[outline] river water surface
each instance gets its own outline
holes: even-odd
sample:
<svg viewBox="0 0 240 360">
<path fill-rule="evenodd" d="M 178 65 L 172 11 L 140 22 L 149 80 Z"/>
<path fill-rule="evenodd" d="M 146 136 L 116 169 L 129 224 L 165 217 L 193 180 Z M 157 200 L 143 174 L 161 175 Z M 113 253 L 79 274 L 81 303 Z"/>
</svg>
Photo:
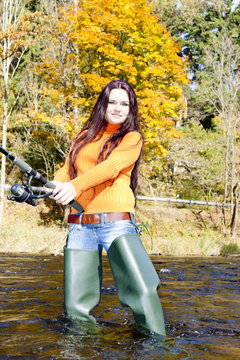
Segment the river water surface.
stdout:
<svg viewBox="0 0 240 360">
<path fill-rule="evenodd" d="M 68 322 L 63 315 L 63 257 L 39 256 L 16 254 L 0 254 L 0 359 L 32 359 L 68 360 L 75 359 L 163 359 L 167 360 L 184 359 L 223 359 L 240 360 L 240 258 L 181 258 L 152 256 L 152 260 L 162 283 L 159 293 L 165 316 L 167 339 L 151 334 L 143 334 L 136 329 L 131 312 L 128 308 L 123 308 L 119 303 L 106 256 L 103 258 L 104 266 L 104 275 L 101 302 L 94 310 L 94 315 L 98 320 L 98 325 L 89 325 L 79 322 Z"/>
</svg>

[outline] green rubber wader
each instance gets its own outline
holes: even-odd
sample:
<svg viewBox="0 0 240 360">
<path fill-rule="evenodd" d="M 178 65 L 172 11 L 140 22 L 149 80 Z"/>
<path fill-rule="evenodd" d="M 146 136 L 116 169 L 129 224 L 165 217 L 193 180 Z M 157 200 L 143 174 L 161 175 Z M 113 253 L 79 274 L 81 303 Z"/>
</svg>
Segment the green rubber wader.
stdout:
<svg viewBox="0 0 240 360">
<path fill-rule="evenodd" d="M 96 323 L 95 318 L 88 313 L 99 303 L 100 298 L 102 274 L 101 252 L 97 250 L 83 250 L 68 248 L 64 247 L 64 306 L 68 317 L 74 320 L 74 319 L 93 322 Z"/>
<path fill-rule="evenodd" d="M 160 281 L 153 265 L 137 234 L 127 234 L 120 236 L 113 241 L 107 253 L 115 282 L 120 302 L 123 306 L 129 306 L 132 310 L 136 323 L 141 327 L 149 330 L 161 335 L 165 336 L 165 328 L 162 307 L 158 296 L 157 289 L 160 285 Z"/>
</svg>

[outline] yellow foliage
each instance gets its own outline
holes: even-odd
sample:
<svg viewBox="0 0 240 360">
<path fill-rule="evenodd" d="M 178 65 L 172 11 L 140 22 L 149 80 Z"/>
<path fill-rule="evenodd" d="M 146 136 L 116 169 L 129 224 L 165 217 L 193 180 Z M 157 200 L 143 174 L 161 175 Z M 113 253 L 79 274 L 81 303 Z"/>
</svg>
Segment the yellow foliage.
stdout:
<svg viewBox="0 0 240 360">
<path fill-rule="evenodd" d="M 152 12 L 152 7 L 144 0 L 114 0 L 110 1 L 102 0 L 78 0 L 78 6 L 63 6 L 58 9 L 58 17 L 51 19 L 46 19 L 51 26 L 48 34 L 49 38 L 49 47 L 45 49 L 41 63 L 36 65 L 35 70 L 39 75 L 45 79 L 46 85 L 42 91 L 42 95 L 54 107 L 53 116 L 40 109 L 38 114 L 31 114 L 31 119 L 37 119 L 42 122 L 48 122 L 61 127 L 68 137 L 74 135 L 79 129 L 76 123 L 82 124 L 88 116 L 90 110 L 103 86 L 111 80 L 120 78 L 129 82 L 135 88 L 139 101 L 139 106 L 143 130 L 146 140 L 146 153 L 164 156 L 166 152 L 165 146 L 171 138 L 181 136 L 175 129 L 175 123 L 179 118 L 179 113 L 185 105 L 182 99 L 182 85 L 187 83 L 184 63 L 178 55 L 179 47 L 164 26 L 159 23 L 159 19 Z"/>
</svg>

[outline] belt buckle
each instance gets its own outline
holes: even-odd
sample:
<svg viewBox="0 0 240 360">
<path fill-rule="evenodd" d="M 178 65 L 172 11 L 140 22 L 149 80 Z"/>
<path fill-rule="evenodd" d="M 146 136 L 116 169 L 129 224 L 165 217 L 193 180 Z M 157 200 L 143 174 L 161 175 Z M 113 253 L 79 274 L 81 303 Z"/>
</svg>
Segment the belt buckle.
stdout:
<svg viewBox="0 0 240 360">
<path fill-rule="evenodd" d="M 104 213 L 96 213 L 93 215 L 97 215 L 99 216 L 99 220 L 100 220 L 98 224 L 88 224 L 89 227 L 102 227 L 104 225 L 105 221 L 104 217 Z"/>
</svg>

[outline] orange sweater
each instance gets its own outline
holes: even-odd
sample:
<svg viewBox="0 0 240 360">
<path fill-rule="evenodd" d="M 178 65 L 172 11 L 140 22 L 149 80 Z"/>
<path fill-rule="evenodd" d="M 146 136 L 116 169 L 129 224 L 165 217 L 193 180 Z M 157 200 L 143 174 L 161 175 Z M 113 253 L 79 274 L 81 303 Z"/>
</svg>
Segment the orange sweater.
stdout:
<svg viewBox="0 0 240 360">
<path fill-rule="evenodd" d="M 141 135 L 135 131 L 126 134 L 119 145 L 115 148 L 107 159 L 98 164 L 97 163 L 98 156 L 105 141 L 115 132 L 119 125 L 108 124 L 107 128 L 103 135 L 98 141 L 87 144 L 79 153 L 76 162 L 77 177 L 70 181 L 69 173 L 69 165 L 67 160 L 65 164 L 55 175 L 54 180 L 65 182 L 69 181 L 73 184 L 77 193 L 75 200 L 81 204 L 85 213 L 116 212 L 130 212 L 134 213 L 134 209 L 135 199 L 132 191 L 130 187 L 130 181 L 131 173 L 140 153 L 142 145 Z"/>
</svg>

